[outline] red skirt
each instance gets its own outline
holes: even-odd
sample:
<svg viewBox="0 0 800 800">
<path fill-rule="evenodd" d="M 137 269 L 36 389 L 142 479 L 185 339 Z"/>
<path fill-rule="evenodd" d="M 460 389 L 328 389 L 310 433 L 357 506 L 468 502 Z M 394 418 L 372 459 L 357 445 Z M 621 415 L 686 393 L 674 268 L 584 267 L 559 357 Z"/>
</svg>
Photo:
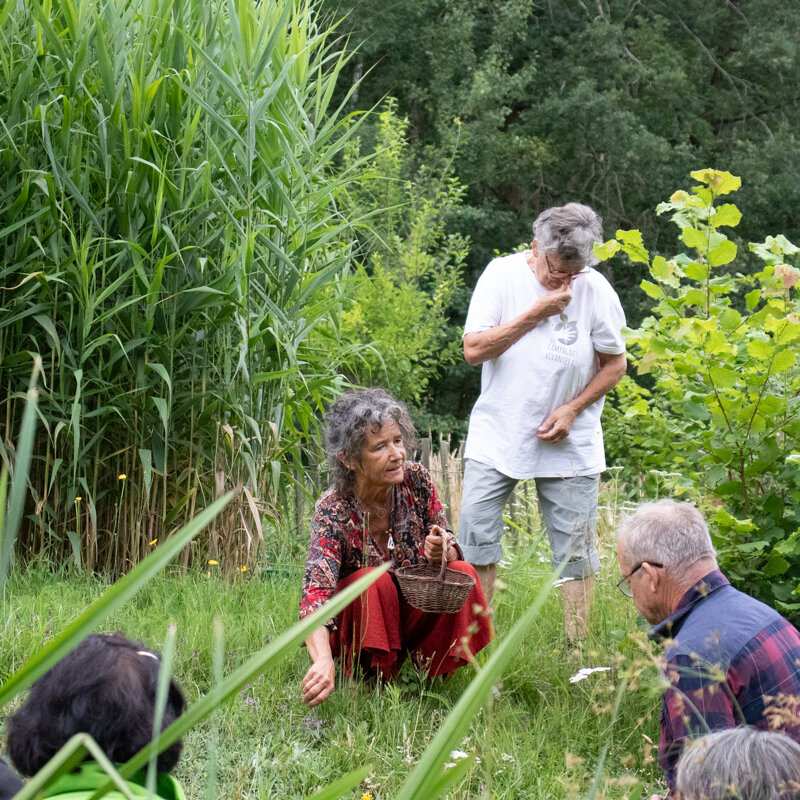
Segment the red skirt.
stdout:
<svg viewBox="0 0 800 800">
<path fill-rule="evenodd" d="M 437 614 L 424 612 L 409 606 L 388 572 L 382 576 L 336 618 L 338 628 L 330 633 L 333 657 L 342 658 L 345 673 L 351 676 L 354 660 L 369 674 L 379 673 L 386 678 L 395 676 L 409 653 L 415 665 L 433 676 L 449 673 L 469 662 L 493 637 L 493 631 L 484 596 L 478 579 L 460 612 L 453 614 Z M 364 568 L 337 582 L 337 592 L 351 584 L 373 568 Z M 473 567 L 462 560 L 449 563 L 449 568 L 477 577 Z"/>
</svg>

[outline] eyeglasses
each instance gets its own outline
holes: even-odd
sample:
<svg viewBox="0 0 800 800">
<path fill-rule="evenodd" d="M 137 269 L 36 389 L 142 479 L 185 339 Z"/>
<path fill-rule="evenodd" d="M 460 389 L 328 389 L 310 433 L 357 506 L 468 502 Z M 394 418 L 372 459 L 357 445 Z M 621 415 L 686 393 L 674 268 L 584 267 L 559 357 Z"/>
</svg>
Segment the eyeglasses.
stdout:
<svg viewBox="0 0 800 800">
<path fill-rule="evenodd" d="M 663 568 L 663 564 L 656 562 L 646 560 L 641 562 L 631 570 L 628 574 L 624 576 L 617 582 L 616 586 L 623 595 L 632 599 L 633 593 L 630 583 L 630 578 L 646 563 L 657 568 Z"/>
<path fill-rule="evenodd" d="M 544 253 L 544 256 L 548 271 L 551 276 L 557 278 L 576 277 L 585 273 L 584 268 L 574 272 L 559 270 L 554 270 L 551 266 L 547 253 Z"/>
</svg>

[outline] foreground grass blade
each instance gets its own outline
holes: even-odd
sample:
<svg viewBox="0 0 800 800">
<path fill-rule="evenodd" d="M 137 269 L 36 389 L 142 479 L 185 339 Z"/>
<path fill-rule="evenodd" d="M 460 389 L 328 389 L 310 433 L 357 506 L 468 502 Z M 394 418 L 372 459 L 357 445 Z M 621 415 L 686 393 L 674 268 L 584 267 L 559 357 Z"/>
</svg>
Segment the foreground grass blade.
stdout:
<svg viewBox="0 0 800 800">
<path fill-rule="evenodd" d="M 5 480 L 1 479 L 3 484 L 0 488 L 0 595 L 3 590 L 7 576 L 17 534 L 28 492 L 28 481 L 35 434 L 38 399 L 38 391 L 34 388 L 40 370 L 41 360 L 37 359 L 27 396 L 20 431 L 11 483 L 7 516 L 5 513 Z"/>
<path fill-rule="evenodd" d="M 118 609 L 140 589 L 163 567 L 168 563 L 227 506 L 233 495 L 232 491 L 209 506 L 112 586 L 60 635 L 47 646 L 38 651 L 31 660 L 0 687 L 0 708 L 17 694 L 26 688 L 74 648 L 106 618 Z"/>
<path fill-rule="evenodd" d="M 159 752 L 178 740 L 212 713 L 225 701 L 239 691 L 273 663 L 295 651 L 296 646 L 305 640 L 309 634 L 352 602 L 391 567 L 387 563 L 373 570 L 343 591 L 338 593 L 327 603 L 262 649 L 227 677 L 220 686 L 213 688 L 209 693 L 190 708 L 160 735 L 157 746 Z M 120 768 L 120 774 L 127 779 L 147 763 L 150 753 L 150 744 Z M 98 800 L 110 786 L 103 786 L 87 800 Z"/>
<path fill-rule="evenodd" d="M 311 795 L 305 800 L 337 800 L 356 786 L 369 775 L 374 766 L 370 763 L 346 775 Z"/>
<path fill-rule="evenodd" d="M 415 800 L 422 798 L 433 800 L 441 795 L 462 773 L 454 768 L 442 775 L 443 764 L 449 759 L 449 754 L 461 741 L 474 716 L 482 705 L 492 686 L 500 677 L 534 620 L 538 615 L 552 587 L 552 581 L 541 590 L 532 604 L 503 640 L 465 691 L 420 759 L 417 765 L 394 800 Z"/>
<path fill-rule="evenodd" d="M 109 789 L 114 788 L 129 800 L 137 800 L 114 766 L 93 738 L 87 734 L 81 733 L 72 737 L 64 745 L 42 769 L 24 785 L 23 789 L 14 796 L 15 800 L 33 800 L 44 790 L 53 784 L 59 777 L 70 772 L 89 756 L 100 765 L 109 776 Z"/>
</svg>

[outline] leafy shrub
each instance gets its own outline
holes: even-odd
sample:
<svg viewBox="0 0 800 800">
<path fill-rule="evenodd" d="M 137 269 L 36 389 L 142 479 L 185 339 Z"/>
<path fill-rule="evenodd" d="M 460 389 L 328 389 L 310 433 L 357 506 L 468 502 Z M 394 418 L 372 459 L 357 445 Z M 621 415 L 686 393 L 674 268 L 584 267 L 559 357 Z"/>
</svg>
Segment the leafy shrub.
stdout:
<svg viewBox="0 0 800 800">
<path fill-rule="evenodd" d="M 652 392 L 622 385 L 631 403 L 623 417 L 633 425 L 611 444 L 612 452 L 626 451 L 632 464 L 663 463 L 662 469 L 679 469 L 710 502 L 712 534 L 724 570 L 739 586 L 796 618 L 800 617 L 800 377 L 796 353 L 800 336 L 800 306 L 794 288 L 800 274 L 786 262 L 799 250 L 783 236 L 768 236 L 764 242 L 750 244 L 750 250 L 764 265 L 754 274 L 733 271 L 739 248 L 720 229 L 737 226 L 742 215 L 733 203 L 718 203 L 718 199 L 740 188 L 740 179 L 726 172 L 707 169 L 691 173 L 697 183 L 690 192 L 678 191 L 656 209 L 659 214 L 669 213 L 689 251 L 670 258 L 649 255 L 638 230 L 618 231 L 615 239 L 595 248 L 602 259 L 620 250 L 632 261 L 647 264 L 652 280 L 641 282 L 642 289 L 656 304 L 639 329 L 628 332 L 628 341 L 639 375 L 653 376 Z M 651 420 L 659 436 L 647 433 Z"/>
<path fill-rule="evenodd" d="M 460 350 L 460 335 L 448 322 L 447 309 L 460 286 L 469 240 L 463 236 L 446 233 L 446 216 L 461 203 L 465 190 L 447 165 L 418 167 L 413 163 L 407 139 L 408 120 L 398 116 L 392 99 L 377 117 L 375 153 L 368 159 L 367 176 L 349 190 L 352 216 L 366 220 L 363 245 L 367 256 L 355 273 L 350 288 L 351 303 L 342 318 L 342 335 L 346 341 L 370 343 L 370 349 L 362 353 L 359 360 L 350 364 L 351 377 L 361 384 L 380 384 L 405 401 L 419 403 L 429 383 L 446 363 L 452 362 Z"/>
</svg>

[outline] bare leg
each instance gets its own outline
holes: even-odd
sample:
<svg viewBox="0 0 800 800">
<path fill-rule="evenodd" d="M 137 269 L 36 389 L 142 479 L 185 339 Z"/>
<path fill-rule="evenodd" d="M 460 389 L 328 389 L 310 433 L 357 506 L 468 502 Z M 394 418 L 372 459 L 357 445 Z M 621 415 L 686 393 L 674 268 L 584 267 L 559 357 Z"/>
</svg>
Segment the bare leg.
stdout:
<svg viewBox="0 0 800 800">
<path fill-rule="evenodd" d="M 577 642 L 583 639 L 587 632 L 589 612 L 594 589 L 594 576 L 590 575 L 582 580 L 572 580 L 562 584 L 561 589 L 565 623 L 565 630 L 568 641 Z"/>
<path fill-rule="evenodd" d="M 495 584 L 497 569 L 497 564 L 489 564 L 487 565 L 473 565 L 481 585 L 488 606 L 491 610 L 491 603 Z"/>
</svg>

